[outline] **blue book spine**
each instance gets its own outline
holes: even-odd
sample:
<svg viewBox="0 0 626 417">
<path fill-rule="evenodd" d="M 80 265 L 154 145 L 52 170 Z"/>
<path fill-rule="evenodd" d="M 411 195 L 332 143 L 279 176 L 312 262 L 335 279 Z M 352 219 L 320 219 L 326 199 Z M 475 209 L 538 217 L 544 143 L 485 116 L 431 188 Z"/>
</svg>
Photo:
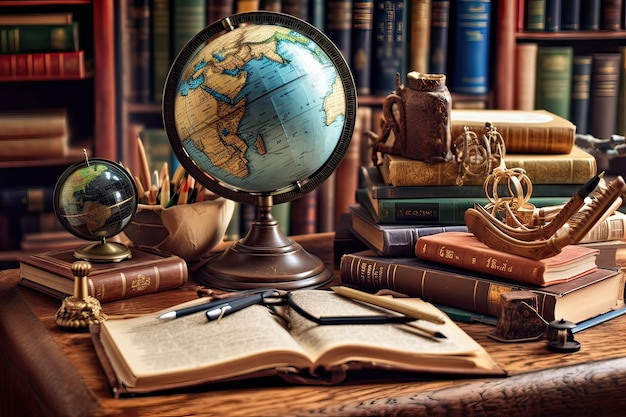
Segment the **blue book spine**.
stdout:
<svg viewBox="0 0 626 417">
<path fill-rule="evenodd" d="M 561 30 L 580 30 L 581 8 L 581 0 L 566 0 L 562 5 Z"/>
<path fill-rule="evenodd" d="M 486 94 L 489 90 L 489 57 L 490 35 L 491 1 L 487 0 L 478 1 L 472 0 L 462 0 L 457 3 L 456 20 L 455 66 L 452 91 L 457 93 L 470 94 Z"/>
<path fill-rule="evenodd" d="M 585 30 L 600 30 L 601 0 L 581 0 L 580 29 Z"/>
<path fill-rule="evenodd" d="M 372 74 L 376 74 L 371 78 L 372 94 L 386 96 L 395 90 L 395 81 L 397 72 L 404 78 L 406 73 L 407 51 L 407 12 L 405 0 L 375 0 L 374 19 L 374 26 Z"/>
<path fill-rule="evenodd" d="M 433 0 L 432 4 L 431 15 L 430 51 L 429 68 L 429 73 L 442 74 L 447 74 L 447 62 L 449 25 L 450 5 L 450 0 Z"/>
<path fill-rule="evenodd" d="M 350 62 L 351 50 L 352 12 L 352 0 L 329 0 L 326 4 L 326 11 L 325 32 L 328 36 L 340 50 L 344 57 L 346 62 Z"/>
<path fill-rule="evenodd" d="M 546 0 L 545 25 L 545 30 L 553 32 L 560 31 L 562 24 L 561 25 L 562 17 L 562 4 L 561 0 Z"/>
<path fill-rule="evenodd" d="M 152 84 L 151 53 L 151 5 L 149 0 L 131 0 L 128 5 L 129 9 L 129 29 L 130 51 L 131 83 L 130 92 L 132 101 L 148 103 L 152 101 L 152 94 L 153 88 Z"/>
<path fill-rule="evenodd" d="M 372 34 L 373 18 L 374 0 L 355 0 L 353 4 L 353 21 L 352 34 L 351 65 L 357 88 L 358 94 L 371 94 L 371 89 L 370 82 L 371 54 L 372 44 L 371 40 Z"/>
<path fill-rule="evenodd" d="M 326 0 L 309 0 L 308 13 L 310 18 L 310 22 L 321 31 L 325 31 L 325 20 Z"/>
</svg>

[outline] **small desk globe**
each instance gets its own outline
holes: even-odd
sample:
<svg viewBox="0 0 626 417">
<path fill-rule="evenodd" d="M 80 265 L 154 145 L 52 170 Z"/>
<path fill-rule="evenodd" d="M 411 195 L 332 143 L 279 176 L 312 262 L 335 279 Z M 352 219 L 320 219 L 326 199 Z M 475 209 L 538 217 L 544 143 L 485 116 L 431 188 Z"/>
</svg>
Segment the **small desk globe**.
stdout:
<svg viewBox="0 0 626 417">
<path fill-rule="evenodd" d="M 74 235 L 80 238 L 98 242 L 80 246 L 74 252 L 74 256 L 78 259 L 95 262 L 117 262 L 131 257 L 131 252 L 128 247 L 118 242 L 108 242 L 107 239 L 119 234 L 130 223 L 137 209 L 137 190 L 134 180 L 122 166 L 112 161 L 98 158 L 88 158 L 85 151 L 85 159 L 68 167 L 59 178 L 55 186 L 53 200 L 55 213 L 63 226 Z"/>
<path fill-rule="evenodd" d="M 208 286 L 226 289 L 269 288 L 290 289 L 320 286 L 332 279 L 332 273 L 323 262 L 286 237 L 272 215 L 272 205 L 294 200 L 315 189 L 334 172 L 347 151 L 354 128 L 356 108 L 356 90 L 350 69 L 336 46 L 321 32 L 309 23 L 285 14 L 264 11 L 237 14 L 213 23 L 194 36 L 179 53 L 170 68 L 163 96 L 163 121 L 172 147 L 181 164 L 196 180 L 218 194 L 238 202 L 257 205 L 256 219 L 247 235 L 207 262 L 196 278 Z"/>
</svg>

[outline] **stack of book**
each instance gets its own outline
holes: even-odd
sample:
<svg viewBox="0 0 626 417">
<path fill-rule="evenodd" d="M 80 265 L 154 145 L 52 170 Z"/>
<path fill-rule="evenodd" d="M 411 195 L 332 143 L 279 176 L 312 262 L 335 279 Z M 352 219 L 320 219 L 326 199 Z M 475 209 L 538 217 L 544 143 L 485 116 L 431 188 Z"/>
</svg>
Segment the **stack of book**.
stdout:
<svg viewBox="0 0 626 417">
<path fill-rule="evenodd" d="M 458 173 L 457 162 L 431 163 L 385 154 L 380 167 L 362 166 L 360 172 L 362 186 L 357 192 L 357 204 L 350 206 L 350 230 L 356 238 L 371 249 L 343 256 L 340 263 L 341 277 L 344 282 L 371 290 L 391 289 L 443 305 L 467 310 L 474 314 L 496 316 L 500 293 L 518 288 L 528 289 L 540 295 L 541 313 L 545 319 L 563 318 L 578 322 L 621 306 L 623 302 L 620 253 L 624 247 L 624 215 L 618 212 L 606 219 L 586 236 L 581 244 L 568 246 L 561 258 L 574 251 L 594 254 L 588 258 L 590 268 L 575 279 L 571 266 L 558 273 L 558 282 L 531 282 L 527 273 L 515 277 L 506 272 L 513 261 L 501 261 L 492 270 L 472 271 L 468 260 L 465 265 L 450 265 L 430 259 L 419 259 L 418 247 L 430 239 L 443 237 L 444 242 L 456 233 L 468 233 L 463 214 L 476 203 L 488 204 L 482 182 L 454 186 Z M 514 152 L 507 152 L 504 159 L 507 168 L 524 168 L 533 185 L 531 201 L 537 208 L 565 204 L 580 190 L 581 186 L 596 174 L 596 159 L 573 144 L 574 127 L 567 121 L 552 115 L 550 126 L 529 122 L 523 127 L 505 123 L 502 117 L 510 113 L 523 115 L 519 112 L 487 111 L 500 121 L 494 123 Z M 578 297 L 592 297 L 594 301 L 585 309 L 576 308 Z M 550 117 L 550 113 L 542 111 L 525 112 L 523 117 L 530 116 Z M 474 240 L 464 246 L 473 254 L 480 242 L 470 234 Z M 531 260 L 517 259 L 517 271 Z M 480 135 L 479 127 L 471 127 Z M 457 127 L 452 115 L 453 130 Z M 547 136 L 550 141 L 537 140 Z"/>
<path fill-rule="evenodd" d="M 614 269 L 599 268 L 595 262 L 599 251 L 577 245 L 568 246 L 558 255 L 538 261 L 491 249 L 479 242 L 470 232 L 445 232 L 420 238 L 416 247 L 416 257 L 384 257 L 376 255 L 373 251 L 363 251 L 344 255 L 341 260 L 340 275 L 344 283 L 372 291 L 386 289 L 420 298 L 443 307 L 449 307 L 462 312 L 460 319 L 471 321 L 472 317 L 497 317 L 501 294 L 515 290 L 527 290 L 537 295 L 537 312 L 547 321 L 563 318 L 576 324 L 605 313 L 624 307 L 624 288 L 622 271 Z"/>
<path fill-rule="evenodd" d="M 3 40 L 0 44 L 0 80 L 77 78 L 85 76 L 85 51 L 79 47 L 79 30 L 78 23 L 74 21 L 72 13 L 59 12 L 61 13 L 29 14 L 9 14 L 0 16 L 0 36 Z"/>
<path fill-rule="evenodd" d="M 3 149 L 0 153 L 0 161 L 8 161 L 59 158 L 66 157 L 69 151 L 68 145 L 69 141 L 67 111 L 62 109 L 54 109 L 4 112 L 0 112 L 0 145 Z"/>
</svg>

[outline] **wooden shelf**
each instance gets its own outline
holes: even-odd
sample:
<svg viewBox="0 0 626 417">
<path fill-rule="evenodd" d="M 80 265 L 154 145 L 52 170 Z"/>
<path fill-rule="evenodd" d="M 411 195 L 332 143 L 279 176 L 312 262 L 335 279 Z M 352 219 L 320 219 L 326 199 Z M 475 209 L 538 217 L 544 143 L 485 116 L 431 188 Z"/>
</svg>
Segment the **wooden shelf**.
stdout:
<svg viewBox="0 0 626 417">
<path fill-rule="evenodd" d="M 626 39 L 626 31 L 608 31 L 604 30 L 600 31 L 590 31 L 580 30 L 578 31 L 541 32 L 516 32 L 515 36 L 517 40 L 548 41 L 576 41 L 580 40 L 587 41 L 596 41 L 613 40 Z"/>
</svg>

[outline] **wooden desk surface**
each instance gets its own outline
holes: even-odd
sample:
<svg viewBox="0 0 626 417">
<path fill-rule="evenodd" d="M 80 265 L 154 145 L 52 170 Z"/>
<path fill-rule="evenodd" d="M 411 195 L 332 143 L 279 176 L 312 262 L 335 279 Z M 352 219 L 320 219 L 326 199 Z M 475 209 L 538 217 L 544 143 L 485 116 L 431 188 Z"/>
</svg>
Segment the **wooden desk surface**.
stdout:
<svg viewBox="0 0 626 417">
<path fill-rule="evenodd" d="M 203 392 L 191 392 L 118 399 L 112 397 L 88 334 L 64 333 L 54 325 L 54 317 L 60 301 L 17 286 L 18 272 L 0 271 L 0 375 L 1 389 L 0 416 L 95 416 L 157 416 L 306 415 L 310 416 L 361 415 L 461 416 L 466 415 L 536 416 L 581 415 L 623 416 L 626 402 L 626 316 L 576 334 L 576 338 L 582 345 L 580 352 L 569 354 L 550 353 L 544 341 L 525 343 L 500 343 L 486 337 L 494 328 L 480 324 L 462 325 L 512 376 L 505 378 L 483 379 L 462 379 L 446 378 L 413 382 L 349 383 L 337 386 L 300 386 L 260 383 L 241 383 L 223 387 L 217 386 Z M 141 313 L 154 311 L 195 297 L 195 284 L 191 283 L 180 289 L 106 304 L 102 306 L 106 314 Z M 332 266 L 332 233 L 296 239 L 308 250 Z"/>
</svg>

